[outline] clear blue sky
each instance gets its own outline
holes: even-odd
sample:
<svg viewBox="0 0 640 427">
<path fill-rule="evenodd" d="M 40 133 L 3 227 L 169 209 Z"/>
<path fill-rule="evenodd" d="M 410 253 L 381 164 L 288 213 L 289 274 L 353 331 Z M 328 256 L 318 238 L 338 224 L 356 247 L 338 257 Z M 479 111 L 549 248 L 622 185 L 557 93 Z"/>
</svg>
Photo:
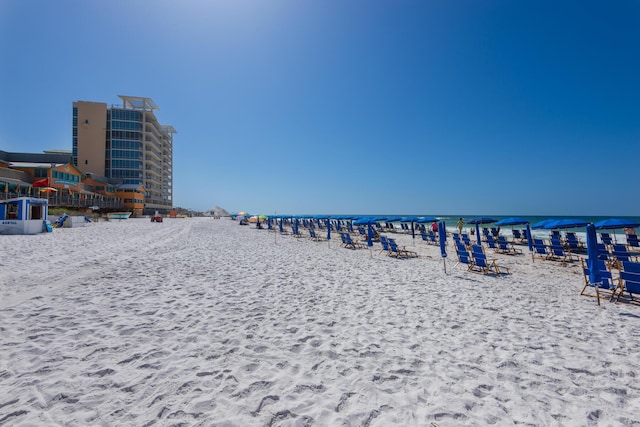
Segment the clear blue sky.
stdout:
<svg viewBox="0 0 640 427">
<path fill-rule="evenodd" d="M 0 150 L 38 153 L 46 149 L 71 149 L 72 102 L 82 100 L 120 104 L 117 95 L 146 96 L 157 102 L 159 123 L 174 126 L 174 205 L 200 211 L 218 205 L 230 211 L 330 214 L 334 213 L 546 215 L 640 215 L 640 1 L 316 0 L 147 0 L 88 1 L 84 0 L 0 0 Z"/>
</svg>

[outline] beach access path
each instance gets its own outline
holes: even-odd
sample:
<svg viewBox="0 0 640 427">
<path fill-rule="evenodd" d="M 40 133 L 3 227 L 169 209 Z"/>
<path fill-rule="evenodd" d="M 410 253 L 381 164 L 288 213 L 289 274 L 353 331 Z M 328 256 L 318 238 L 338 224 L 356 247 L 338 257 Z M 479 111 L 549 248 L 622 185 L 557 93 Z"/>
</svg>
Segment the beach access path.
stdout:
<svg viewBox="0 0 640 427">
<path fill-rule="evenodd" d="M 450 252 L 445 276 L 439 248 L 400 234 L 397 242 L 419 253 L 420 258 L 401 260 L 379 254 L 380 248 L 351 250 L 339 247 L 339 235 L 331 244 L 286 236 L 223 219 L 191 218 L 152 223 L 141 219 L 97 223 L 82 228 L 56 229 L 53 233 L 30 236 L 0 236 L 0 426 L 60 425 L 71 426 L 351 426 L 622 425 L 638 425 L 640 410 L 640 307 L 605 302 L 598 308 L 594 299 L 578 295 L 584 281 L 579 265 L 536 260 L 527 255 L 496 255 L 512 274 L 494 277 L 453 269 L 455 254 Z"/>
</svg>

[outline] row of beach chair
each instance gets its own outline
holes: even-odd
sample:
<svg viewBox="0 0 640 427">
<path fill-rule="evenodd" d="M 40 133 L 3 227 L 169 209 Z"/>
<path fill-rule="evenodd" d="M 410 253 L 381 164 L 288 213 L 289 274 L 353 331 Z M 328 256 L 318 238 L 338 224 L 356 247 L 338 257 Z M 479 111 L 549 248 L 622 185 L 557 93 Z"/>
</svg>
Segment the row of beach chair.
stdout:
<svg viewBox="0 0 640 427">
<path fill-rule="evenodd" d="M 494 274 L 498 275 L 503 274 L 509 274 L 509 269 L 504 266 L 499 266 L 496 259 L 488 259 L 482 246 L 477 244 L 471 244 L 471 248 L 470 252 L 465 244 L 457 240 L 455 243 L 456 251 L 458 258 L 458 262 L 456 266 L 461 264 L 466 265 L 468 271 L 477 272 L 485 274 Z"/>
<path fill-rule="evenodd" d="M 608 264 L 605 260 L 599 259 L 595 262 L 600 281 L 596 283 L 591 283 L 591 271 L 587 263 L 583 258 L 582 267 L 585 283 L 580 295 L 596 297 L 598 305 L 600 305 L 600 296 L 609 296 L 609 301 L 632 303 L 640 306 L 640 300 L 637 296 L 640 295 L 640 263 L 632 261 L 623 261 L 615 265 Z M 613 274 L 617 269 L 617 275 Z"/>
</svg>

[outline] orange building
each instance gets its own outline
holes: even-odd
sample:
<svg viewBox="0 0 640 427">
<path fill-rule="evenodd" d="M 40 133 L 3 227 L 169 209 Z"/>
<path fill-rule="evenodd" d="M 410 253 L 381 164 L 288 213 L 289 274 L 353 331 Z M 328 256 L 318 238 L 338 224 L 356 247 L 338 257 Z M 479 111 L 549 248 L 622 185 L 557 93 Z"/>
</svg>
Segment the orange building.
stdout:
<svg viewBox="0 0 640 427">
<path fill-rule="evenodd" d="M 116 187 L 116 196 L 124 201 L 125 210 L 132 212 L 133 216 L 142 216 L 145 205 L 145 189 L 143 185 L 129 184 L 121 184 Z"/>
</svg>

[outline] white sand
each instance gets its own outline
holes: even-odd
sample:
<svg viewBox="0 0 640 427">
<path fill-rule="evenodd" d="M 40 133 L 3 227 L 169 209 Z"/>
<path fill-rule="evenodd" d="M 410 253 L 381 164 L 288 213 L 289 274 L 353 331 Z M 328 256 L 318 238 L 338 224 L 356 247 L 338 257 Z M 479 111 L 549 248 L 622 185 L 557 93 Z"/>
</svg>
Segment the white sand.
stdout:
<svg viewBox="0 0 640 427">
<path fill-rule="evenodd" d="M 510 276 L 490 277 L 453 269 L 453 253 L 447 261 L 448 276 L 444 274 L 438 248 L 400 235 L 398 241 L 421 254 L 420 259 L 396 260 L 375 252 L 341 249 L 336 240 L 330 244 L 282 236 L 229 221 L 200 218 L 168 220 L 161 224 L 143 220 L 102 223 L 35 236 L 1 236 L 0 279 L 0 426 L 135 426 L 158 425 L 215 426 L 365 426 L 608 425 L 639 425 L 640 413 L 640 307 L 605 302 L 599 309 L 594 299 L 578 295 L 584 281 L 578 263 L 569 266 L 551 261 L 532 260 L 525 248 L 521 256 L 498 255 L 499 263 L 511 267 Z"/>
</svg>

